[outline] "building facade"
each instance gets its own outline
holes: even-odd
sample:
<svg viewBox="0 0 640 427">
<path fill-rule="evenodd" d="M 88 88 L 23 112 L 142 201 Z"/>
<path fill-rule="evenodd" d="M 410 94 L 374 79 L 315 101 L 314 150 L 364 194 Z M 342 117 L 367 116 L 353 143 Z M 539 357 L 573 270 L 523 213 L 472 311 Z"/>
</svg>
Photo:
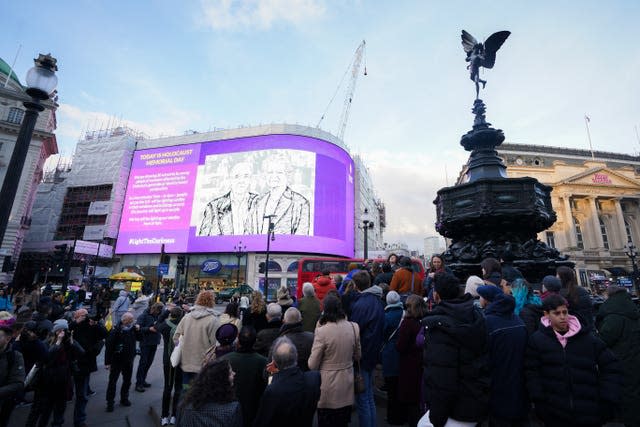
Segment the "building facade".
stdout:
<svg viewBox="0 0 640 427">
<path fill-rule="evenodd" d="M 605 276 L 629 276 L 632 269 L 631 261 L 625 254 L 625 247 L 629 241 L 637 245 L 640 239 L 640 156 L 605 152 L 519 144 L 503 144 L 496 149 L 506 165 L 509 177 L 534 177 L 542 183 L 552 187 L 552 204 L 558 218 L 553 226 L 539 235 L 539 239 L 570 257 L 575 263 L 580 282 L 584 286 L 593 286 Z"/>
</svg>

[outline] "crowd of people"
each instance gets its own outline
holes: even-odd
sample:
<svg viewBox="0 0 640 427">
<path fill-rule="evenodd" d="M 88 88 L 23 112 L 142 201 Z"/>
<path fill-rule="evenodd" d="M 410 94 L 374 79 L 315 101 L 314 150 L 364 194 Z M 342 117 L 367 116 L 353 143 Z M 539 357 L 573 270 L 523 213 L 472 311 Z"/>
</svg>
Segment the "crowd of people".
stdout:
<svg viewBox="0 0 640 427">
<path fill-rule="evenodd" d="M 610 285 L 607 299 L 597 311 L 569 267 L 558 267 L 555 275 L 545 276 L 537 293 L 515 268 L 490 257 L 481 263 L 482 276 L 471 276 L 462 284 L 438 256 L 433 257 L 424 280 L 419 279 L 408 257 L 390 256 L 385 263 L 357 265 L 343 278 L 324 271 L 311 283 L 302 284 L 302 298 L 296 300 L 284 286 L 278 290 L 276 302 L 267 303 L 258 290 L 249 297 L 237 295 L 221 312 L 215 308 L 215 291 L 201 290 L 192 305 L 144 294 L 133 298 L 123 291 L 114 302 L 101 293 L 88 304 L 77 296 L 20 292 L 7 305 L 0 294 L 0 349 L 0 426 L 9 424 L 12 409 L 33 395 L 26 426 L 63 426 L 67 402 L 73 402 L 73 424 L 78 427 L 92 424 L 86 413 L 92 374 L 97 371 L 97 359 L 104 348 L 104 364 L 108 371 L 105 411 L 131 406 L 130 389 L 144 394 L 151 385 L 146 380 L 161 342 L 164 380 L 160 414 L 162 425 L 194 426 L 348 426 L 355 413 L 360 427 L 376 426 L 380 415 L 374 395 L 386 394 L 386 424 L 417 426 L 529 426 L 537 422 L 546 426 L 600 426 L 614 418 L 628 426 L 640 426 L 640 313 L 626 289 Z"/>
</svg>

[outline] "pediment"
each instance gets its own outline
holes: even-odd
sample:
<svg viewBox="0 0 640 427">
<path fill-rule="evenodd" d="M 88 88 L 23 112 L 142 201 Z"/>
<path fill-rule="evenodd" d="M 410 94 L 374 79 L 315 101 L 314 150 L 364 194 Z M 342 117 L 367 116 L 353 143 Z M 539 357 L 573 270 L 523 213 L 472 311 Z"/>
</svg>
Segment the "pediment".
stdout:
<svg viewBox="0 0 640 427">
<path fill-rule="evenodd" d="M 563 184 L 587 186 L 612 187 L 636 189 L 640 189 L 640 181 L 636 181 L 610 169 L 600 167 L 596 168 L 592 168 L 581 173 L 567 178 L 559 182 L 558 184 Z"/>
</svg>

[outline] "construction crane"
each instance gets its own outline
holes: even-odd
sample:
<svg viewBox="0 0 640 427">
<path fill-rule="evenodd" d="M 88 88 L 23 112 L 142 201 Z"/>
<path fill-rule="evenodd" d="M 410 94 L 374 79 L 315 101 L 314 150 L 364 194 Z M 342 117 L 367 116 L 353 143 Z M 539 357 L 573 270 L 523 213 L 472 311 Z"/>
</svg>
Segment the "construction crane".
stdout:
<svg viewBox="0 0 640 427">
<path fill-rule="evenodd" d="M 339 122 L 338 131 L 337 135 L 339 139 L 343 140 L 344 135 L 349 116 L 357 80 L 363 60 L 364 60 L 364 74 L 366 77 L 367 73 L 365 51 L 366 42 L 364 39 L 356 50 L 353 58 L 343 76 L 316 127 L 320 128 L 320 125 L 324 119 L 326 114 L 334 100 L 344 81 L 346 76 L 351 72 L 351 74 L 342 111 Z"/>
</svg>

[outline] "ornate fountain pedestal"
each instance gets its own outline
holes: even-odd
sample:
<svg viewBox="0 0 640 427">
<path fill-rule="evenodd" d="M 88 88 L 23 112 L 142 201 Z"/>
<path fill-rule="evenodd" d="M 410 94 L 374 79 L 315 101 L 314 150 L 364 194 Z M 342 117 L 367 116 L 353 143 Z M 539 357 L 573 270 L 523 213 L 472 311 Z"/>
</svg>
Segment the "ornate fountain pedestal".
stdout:
<svg viewBox="0 0 640 427">
<path fill-rule="evenodd" d="M 473 129 L 461 138 L 461 145 L 471 153 L 468 163 L 465 183 L 439 190 L 435 202 L 437 209 L 436 230 L 445 237 L 451 239 L 451 244 L 443 255 L 446 264 L 460 280 L 465 280 L 470 274 L 481 275 L 480 261 L 488 257 L 513 260 L 513 265 L 519 269 L 530 283 L 539 283 L 546 274 L 554 274 L 556 266 L 563 265 L 574 266 L 567 258 L 537 239 L 537 233 L 549 228 L 557 219 L 552 207 L 550 195 L 551 187 L 542 184 L 533 178 L 507 178 L 506 167 L 495 150 L 505 139 L 503 132 L 490 126 L 485 120 L 485 107 L 482 100 L 476 98 L 473 110 L 475 117 Z"/>
</svg>

